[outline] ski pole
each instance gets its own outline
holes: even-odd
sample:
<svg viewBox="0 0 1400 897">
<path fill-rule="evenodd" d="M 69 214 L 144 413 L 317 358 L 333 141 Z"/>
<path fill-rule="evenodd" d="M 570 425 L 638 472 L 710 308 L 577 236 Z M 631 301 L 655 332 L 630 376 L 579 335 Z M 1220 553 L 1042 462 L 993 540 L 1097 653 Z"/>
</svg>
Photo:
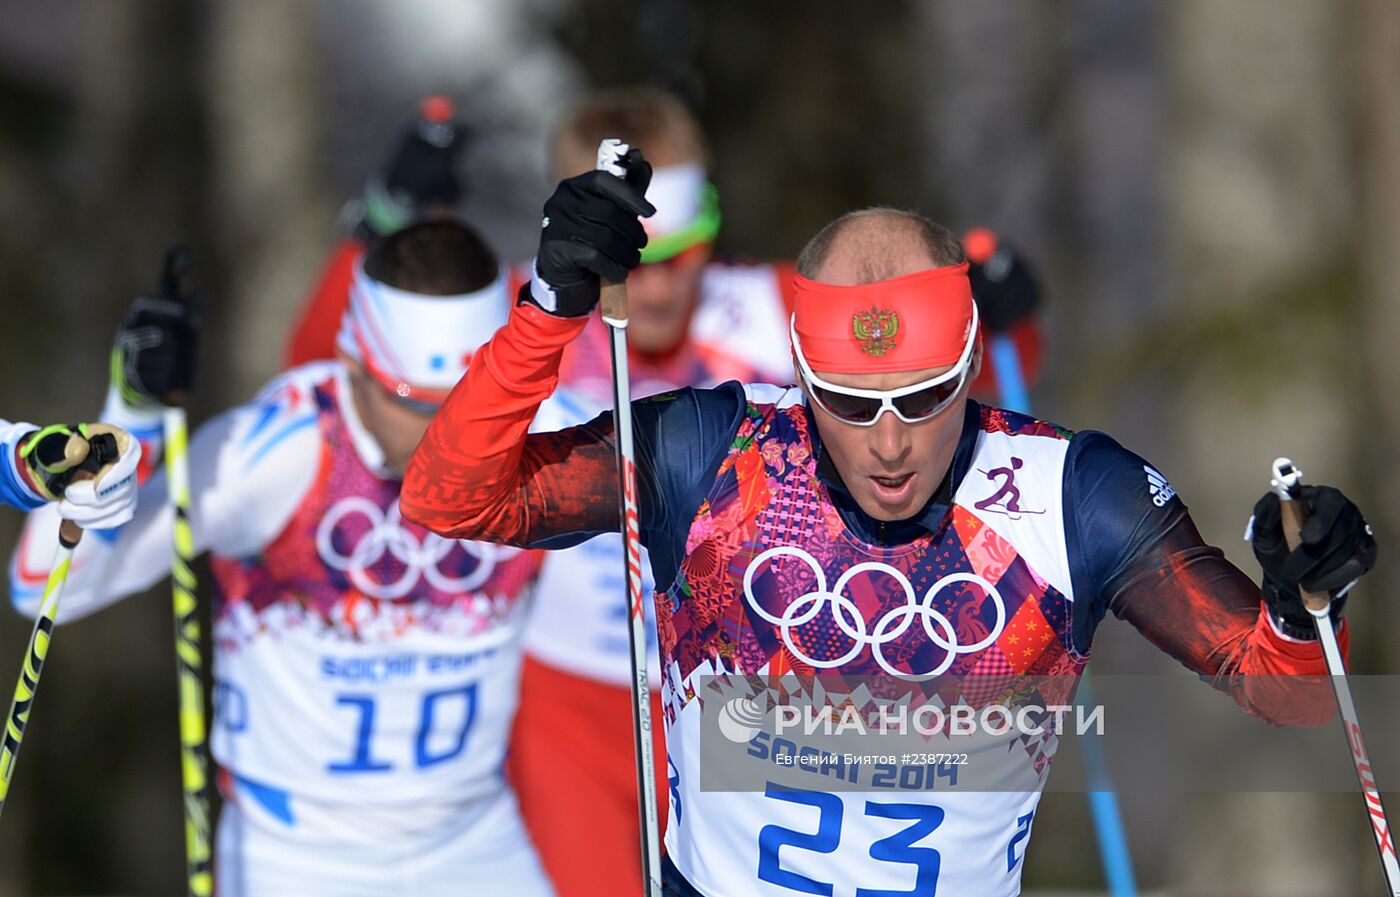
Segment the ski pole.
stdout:
<svg viewBox="0 0 1400 897">
<path fill-rule="evenodd" d="M 171 571 L 175 644 L 178 684 L 179 730 L 185 830 L 187 890 L 190 897 L 210 897 L 213 890 L 206 719 L 203 688 L 203 669 L 197 595 L 197 578 L 192 569 L 194 542 L 188 517 L 189 493 L 187 416 L 183 407 L 166 407 L 163 418 L 168 499 L 174 510 Z M 189 254 L 180 247 L 167 252 L 159 293 L 173 300 L 196 301 L 181 291 L 181 279 L 189 264 Z"/>
<path fill-rule="evenodd" d="M 1098 735 L 1090 733 L 1083 738 L 1084 764 L 1090 787 L 1088 794 L 1106 880 L 1112 897 L 1136 897 L 1137 891 L 1133 865 L 1117 796 L 1107 770 L 1107 759 Z M 1090 705 L 1094 704 L 1091 678 L 1086 668 L 1080 684 L 1079 695 L 1084 702 Z"/>
<path fill-rule="evenodd" d="M 73 552 L 83 535 L 83 530 L 73 522 L 64 520 L 59 528 L 59 543 L 30 638 L 24 664 L 17 682 L 0 749 L 0 814 L 4 808 L 22 740 L 30 717 L 42 670 L 52 638 L 59 602 L 68 578 Z"/>
<path fill-rule="evenodd" d="M 634 736 L 638 771 L 644 891 L 648 897 L 661 897 L 658 802 L 655 783 L 655 764 L 647 660 L 647 642 L 641 581 L 641 555 L 627 347 L 628 303 L 625 281 L 602 283 L 600 302 L 602 317 L 609 328 L 618 461 L 621 484 L 621 508 L 625 555 L 625 576 L 630 623 L 629 636 L 631 651 Z M 607 139 L 599 145 L 596 168 L 623 178 L 623 158 L 629 148 L 619 140 Z"/>
<path fill-rule="evenodd" d="M 168 408 L 163 415 L 168 493 L 175 514 L 172 559 L 172 588 L 178 684 L 182 782 L 184 794 L 185 838 L 188 894 L 192 897 L 209 897 L 213 890 L 208 790 L 207 737 L 197 596 L 197 579 L 191 567 L 195 547 L 188 517 L 189 496 L 186 416 L 183 408 Z"/>
<path fill-rule="evenodd" d="M 1004 332 L 991 336 L 989 343 L 989 352 L 1002 406 L 1010 410 L 1025 414 L 1031 414 L 1031 404 L 1021 368 L 1020 354 L 1012 337 Z"/>
<path fill-rule="evenodd" d="M 1112 897 L 1137 897 L 1137 889 L 1133 863 L 1116 794 L 1107 770 L 1107 759 L 1098 735 L 1090 733 L 1081 739 L 1084 765 L 1089 786 L 1088 794 L 1106 882 Z M 1021 367 L 1021 359 L 1015 343 L 1009 335 L 1002 333 L 991 337 L 989 350 L 1002 404 L 1010 410 L 1028 414 L 1032 410 Z M 1086 668 L 1079 685 L 1079 697 L 1091 707 L 1094 703 L 1091 678 Z"/>
<path fill-rule="evenodd" d="M 1393 838 L 1374 773 L 1362 736 L 1358 716 L 1347 680 L 1347 675 L 1330 614 L 1331 597 L 1325 593 L 1312 593 L 1300 587 L 1300 595 L 1304 605 L 1313 618 L 1326 661 L 1353 763 L 1364 800 L 1387 886 L 1392 897 L 1400 897 L 1400 869 Z M 1287 457 L 1274 460 L 1271 485 L 1280 499 L 1280 508 L 1285 542 L 1291 553 L 1301 543 L 1301 531 L 1306 519 L 1306 507 L 1297 499 L 1302 473 Z"/>
</svg>

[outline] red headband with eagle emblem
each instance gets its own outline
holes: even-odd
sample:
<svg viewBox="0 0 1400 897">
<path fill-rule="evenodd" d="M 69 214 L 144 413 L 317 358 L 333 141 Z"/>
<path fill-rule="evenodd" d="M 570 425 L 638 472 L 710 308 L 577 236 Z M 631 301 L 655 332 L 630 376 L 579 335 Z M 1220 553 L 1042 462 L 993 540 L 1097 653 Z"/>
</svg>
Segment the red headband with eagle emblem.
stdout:
<svg viewBox="0 0 1400 897">
<path fill-rule="evenodd" d="M 793 328 L 805 359 L 813 371 L 835 373 L 906 372 L 943 367 L 957 363 L 974 334 L 973 299 L 965 262 L 859 286 L 837 286 L 814 281 L 797 274 L 794 278 Z"/>
</svg>

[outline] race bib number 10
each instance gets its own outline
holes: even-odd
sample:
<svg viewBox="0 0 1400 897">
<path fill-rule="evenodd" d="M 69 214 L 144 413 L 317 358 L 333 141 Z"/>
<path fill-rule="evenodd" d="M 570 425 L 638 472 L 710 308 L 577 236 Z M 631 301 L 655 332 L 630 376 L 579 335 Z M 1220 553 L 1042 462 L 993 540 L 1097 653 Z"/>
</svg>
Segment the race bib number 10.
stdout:
<svg viewBox="0 0 1400 897">
<path fill-rule="evenodd" d="M 456 758 L 465 750 L 477 709 L 477 684 L 424 693 L 420 706 L 419 721 L 415 737 L 414 767 L 422 769 Z M 373 695 L 343 694 L 337 697 L 337 704 L 357 714 L 356 739 L 352 757 L 326 765 L 330 773 L 344 774 L 386 772 L 396 768 L 392 762 L 375 758 L 373 741 L 375 732 L 376 700 Z"/>
</svg>

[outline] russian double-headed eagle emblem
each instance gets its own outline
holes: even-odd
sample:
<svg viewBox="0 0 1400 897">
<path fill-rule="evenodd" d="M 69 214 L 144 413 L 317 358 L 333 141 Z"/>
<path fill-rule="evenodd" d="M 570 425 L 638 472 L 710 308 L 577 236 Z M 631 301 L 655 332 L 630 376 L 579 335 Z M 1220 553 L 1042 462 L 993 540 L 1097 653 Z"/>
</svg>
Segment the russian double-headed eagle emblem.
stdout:
<svg viewBox="0 0 1400 897">
<path fill-rule="evenodd" d="M 899 330 L 899 320 L 896 311 L 872 307 L 869 311 L 860 311 L 853 315 L 851 324 L 852 332 L 861 350 L 871 357 L 880 357 L 896 347 L 896 336 Z"/>
</svg>

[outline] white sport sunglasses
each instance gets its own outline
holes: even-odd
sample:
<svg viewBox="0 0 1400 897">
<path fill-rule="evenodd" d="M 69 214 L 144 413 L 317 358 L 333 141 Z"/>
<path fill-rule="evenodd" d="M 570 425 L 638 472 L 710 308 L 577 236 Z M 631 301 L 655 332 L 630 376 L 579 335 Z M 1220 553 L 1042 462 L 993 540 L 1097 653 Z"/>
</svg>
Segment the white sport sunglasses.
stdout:
<svg viewBox="0 0 1400 897">
<path fill-rule="evenodd" d="M 978 331 L 978 312 L 974 303 L 967 341 L 958 363 L 950 370 L 927 380 L 890 390 L 868 390 L 836 385 L 821 379 L 813 372 L 804 356 L 794 325 L 790 319 L 790 336 L 801 375 L 814 402 L 826 412 L 845 423 L 865 427 L 874 426 L 885 411 L 889 411 L 905 424 L 916 424 L 933 418 L 949 407 L 963 387 L 970 369 Z"/>
</svg>

